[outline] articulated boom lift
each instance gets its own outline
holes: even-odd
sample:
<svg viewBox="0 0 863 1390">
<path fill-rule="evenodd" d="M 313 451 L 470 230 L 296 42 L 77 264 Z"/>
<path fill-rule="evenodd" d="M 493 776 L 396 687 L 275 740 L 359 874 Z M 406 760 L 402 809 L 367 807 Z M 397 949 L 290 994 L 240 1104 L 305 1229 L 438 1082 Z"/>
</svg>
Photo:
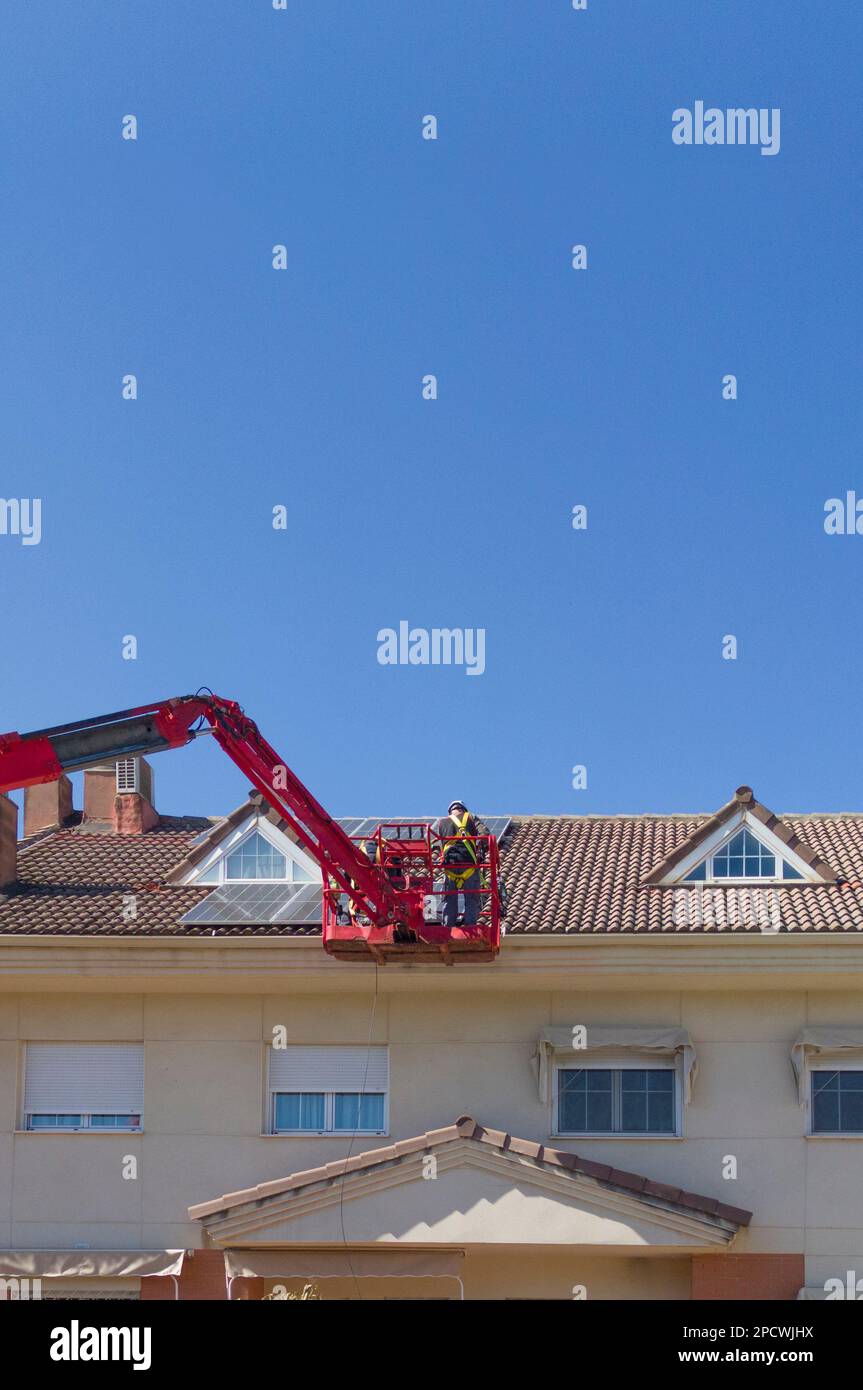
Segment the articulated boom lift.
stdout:
<svg viewBox="0 0 863 1390">
<path fill-rule="evenodd" d="M 479 837 L 473 842 L 482 863 L 479 923 L 449 928 L 435 921 L 436 892 L 442 886 L 444 844 L 424 822 L 380 825 L 371 837 L 355 841 L 334 821 L 270 745 L 237 703 L 208 693 L 175 698 L 95 718 L 28 733 L 0 735 L 0 793 L 56 780 L 63 774 L 117 759 L 182 747 L 203 733 L 210 733 L 321 866 L 324 891 L 323 934 L 325 950 L 338 958 L 354 960 L 481 961 L 493 960 L 499 951 L 500 913 L 497 843 L 494 836 Z"/>
</svg>

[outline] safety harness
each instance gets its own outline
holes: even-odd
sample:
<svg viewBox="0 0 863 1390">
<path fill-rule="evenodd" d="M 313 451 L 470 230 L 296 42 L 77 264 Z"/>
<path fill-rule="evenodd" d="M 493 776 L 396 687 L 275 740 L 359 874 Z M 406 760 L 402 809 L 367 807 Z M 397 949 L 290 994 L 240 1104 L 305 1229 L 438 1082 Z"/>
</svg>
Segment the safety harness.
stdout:
<svg viewBox="0 0 863 1390">
<path fill-rule="evenodd" d="M 459 847 L 450 843 L 444 850 L 444 873 L 460 890 L 471 875 L 475 872 L 479 862 L 474 840 L 468 835 L 467 830 L 469 819 L 469 814 L 466 810 L 463 817 L 451 816 L 450 818 L 456 828 L 458 837 L 462 846 L 468 853 L 470 860 L 466 868 L 457 870 L 447 866 L 446 857 L 450 850 L 457 851 Z M 459 862 L 464 862 L 460 856 Z"/>
</svg>

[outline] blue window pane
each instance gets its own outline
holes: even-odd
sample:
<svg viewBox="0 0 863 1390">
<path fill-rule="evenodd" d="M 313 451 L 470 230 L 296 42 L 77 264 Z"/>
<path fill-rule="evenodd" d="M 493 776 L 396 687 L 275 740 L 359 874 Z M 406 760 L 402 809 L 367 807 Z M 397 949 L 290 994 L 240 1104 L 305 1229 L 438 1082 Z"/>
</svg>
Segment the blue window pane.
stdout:
<svg viewBox="0 0 863 1390">
<path fill-rule="evenodd" d="M 841 1133 L 854 1133 L 863 1132 L 863 1071 L 843 1071 L 838 1073 L 839 1085 L 839 1122 Z"/>
<path fill-rule="evenodd" d="M 674 1074 L 671 1070 L 635 1069 L 621 1070 L 621 1128 L 624 1133 L 674 1133 Z"/>
<path fill-rule="evenodd" d="M 382 1130 L 384 1126 L 384 1095 L 380 1094 L 337 1093 L 334 1098 L 334 1129 L 338 1131 L 352 1130 Z"/>
<path fill-rule="evenodd" d="M 863 1131 L 863 1091 L 840 1092 L 840 1121 L 842 1132 L 851 1133 Z"/>
<path fill-rule="evenodd" d="M 90 1119 L 90 1125 L 94 1128 L 103 1128 L 126 1129 L 140 1126 L 141 1115 L 121 1114 L 93 1114 Z"/>
<path fill-rule="evenodd" d="M 612 1129 L 613 1117 L 613 1073 L 609 1070 L 562 1070 L 558 1075 L 559 1099 L 559 1129 L 563 1132 L 581 1133 L 598 1131 L 607 1132 Z"/>
<path fill-rule="evenodd" d="M 839 1096 L 838 1091 L 832 1092 L 823 1090 L 816 1093 L 813 1097 L 813 1132 L 820 1133 L 831 1132 L 835 1133 L 839 1132 Z"/>
<path fill-rule="evenodd" d="M 323 1130 L 325 1122 L 325 1098 L 323 1093 L 290 1093 L 277 1095 L 275 1103 L 275 1130 L 280 1131 L 299 1131 L 308 1130 L 316 1132 Z"/>
<path fill-rule="evenodd" d="M 812 1129 L 814 1133 L 863 1133 L 863 1071 L 819 1071 L 812 1074 Z"/>
<path fill-rule="evenodd" d="M 782 861 L 782 877 L 785 879 L 802 879 L 802 874 L 786 861 Z"/>
<path fill-rule="evenodd" d="M 31 1129 L 72 1128 L 78 1128 L 82 1126 L 83 1118 L 81 1114 L 57 1114 L 35 1114 L 30 1117 L 30 1125 Z"/>
<path fill-rule="evenodd" d="M 839 1090 L 840 1085 L 838 1072 L 834 1071 L 832 1072 L 818 1072 L 813 1075 L 813 1091 L 818 1092 L 825 1090 Z"/>
<path fill-rule="evenodd" d="M 647 1072 L 647 1083 L 648 1091 L 673 1094 L 674 1089 L 675 1073 L 669 1070 L 651 1070 Z"/>
<path fill-rule="evenodd" d="M 621 1093 L 621 1128 L 624 1133 L 642 1133 L 647 1131 L 647 1093 L 644 1085 L 639 1089 L 632 1086 Z"/>
<path fill-rule="evenodd" d="M 688 874 L 685 881 L 698 881 L 706 879 L 706 861 L 704 861 Z"/>
<path fill-rule="evenodd" d="M 776 858 L 747 828 L 737 832 L 713 857 L 713 873 L 716 878 L 762 878 L 776 876 Z"/>
</svg>

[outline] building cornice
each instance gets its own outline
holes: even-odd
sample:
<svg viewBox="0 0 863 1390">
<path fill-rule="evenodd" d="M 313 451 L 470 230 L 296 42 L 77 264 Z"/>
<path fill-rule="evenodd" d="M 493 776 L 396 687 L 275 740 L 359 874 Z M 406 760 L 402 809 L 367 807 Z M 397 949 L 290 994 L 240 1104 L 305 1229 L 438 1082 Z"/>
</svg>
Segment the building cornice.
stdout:
<svg viewBox="0 0 863 1390">
<path fill-rule="evenodd" d="M 549 935 L 505 938 L 499 958 L 493 964 L 461 965 L 445 972 L 435 965 L 387 965 L 378 970 L 379 988 L 396 991 L 426 988 L 435 980 L 449 990 L 499 989 L 522 980 L 529 988 L 576 989 L 606 980 L 622 987 L 652 979 L 663 988 L 721 986 L 726 977 L 737 988 L 756 987 L 837 988 L 863 980 L 863 933 L 784 934 L 700 933 L 654 936 Z M 323 953 L 320 938 L 226 937 L 146 937 L 124 938 L 0 935 L 0 976 L 23 987 L 115 988 L 122 979 L 132 988 L 214 989 L 228 985 L 277 991 L 281 981 L 303 981 L 320 989 L 367 988 L 374 980 L 376 966 L 335 961 Z"/>
</svg>

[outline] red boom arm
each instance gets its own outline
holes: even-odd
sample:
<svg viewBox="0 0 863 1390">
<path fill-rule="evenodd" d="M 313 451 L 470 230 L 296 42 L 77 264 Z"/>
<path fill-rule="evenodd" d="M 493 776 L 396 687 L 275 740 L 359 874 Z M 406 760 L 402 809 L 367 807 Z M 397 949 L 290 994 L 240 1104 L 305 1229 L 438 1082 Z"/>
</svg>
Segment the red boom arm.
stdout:
<svg viewBox="0 0 863 1390">
<path fill-rule="evenodd" d="M 66 771 L 74 771 L 106 761 L 184 746 L 202 732 L 211 731 L 217 742 L 280 816 L 290 824 L 299 839 L 320 865 L 326 882 L 329 876 L 350 897 L 356 909 L 380 927 L 405 921 L 407 913 L 382 869 L 369 861 L 266 741 L 255 724 L 235 702 L 212 695 L 184 696 L 96 718 L 25 734 L 0 734 L 0 793 L 58 779 Z"/>
</svg>

